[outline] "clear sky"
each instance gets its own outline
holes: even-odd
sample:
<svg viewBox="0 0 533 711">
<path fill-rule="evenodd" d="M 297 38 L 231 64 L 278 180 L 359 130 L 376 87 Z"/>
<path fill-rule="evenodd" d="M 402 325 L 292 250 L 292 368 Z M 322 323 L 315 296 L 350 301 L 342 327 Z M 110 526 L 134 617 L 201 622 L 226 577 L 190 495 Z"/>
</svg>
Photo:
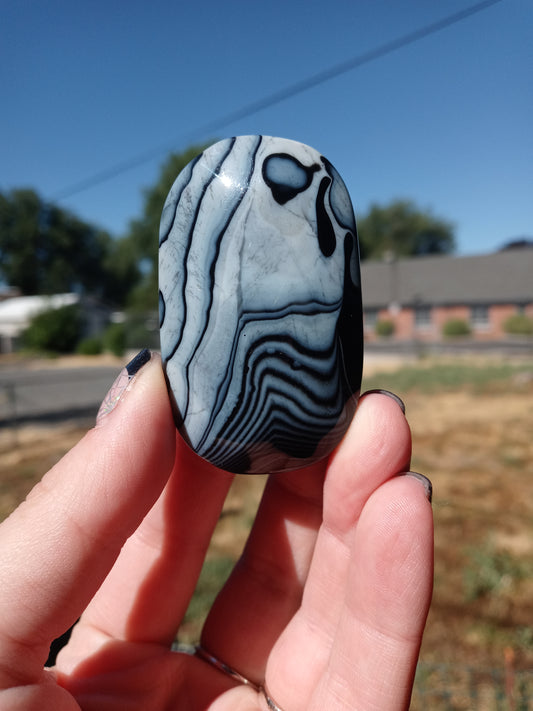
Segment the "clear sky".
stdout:
<svg viewBox="0 0 533 711">
<path fill-rule="evenodd" d="M 366 212 L 371 204 L 406 198 L 455 224 L 459 254 L 474 254 L 494 250 L 513 237 L 533 236 L 533 3 L 529 0 L 501 0 L 466 19 L 242 119 L 220 126 L 217 119 L 300 81 L 474 5 L 477 0 L 328 0 L 144 1 L 0 0 L 0 191 L 32 186 L 40 195 L 121 236 L 131 220 L 142 213 L 142 190 L 156 181 L 160 165 L 170 150 L 184 150 L 189 144 L 232 135 L 261 133 L 297 139 L 318 149 L 338 168 L 350 191 L 357 216 Z M 143 155 L 151 156 L 132 169 L 69 196 L 73 185 Z"/>
</svg>

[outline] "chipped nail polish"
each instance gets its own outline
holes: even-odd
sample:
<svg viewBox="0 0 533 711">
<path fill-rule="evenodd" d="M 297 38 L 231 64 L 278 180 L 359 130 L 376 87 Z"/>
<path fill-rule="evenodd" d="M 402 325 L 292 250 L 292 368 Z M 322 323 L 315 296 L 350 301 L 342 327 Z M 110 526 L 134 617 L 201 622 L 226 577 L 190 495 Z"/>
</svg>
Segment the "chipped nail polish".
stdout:
<svg viewBox="0 0 533 711">
<path fill-rule="evenodd" d="M 106 395 L 99 409 L 96 419 L 98 423 L 115 408 L 131 381 L 140 370 L 151 358 L 151 351 L 148 349 L 143 349 L 123 368 Z"/>
</svg>

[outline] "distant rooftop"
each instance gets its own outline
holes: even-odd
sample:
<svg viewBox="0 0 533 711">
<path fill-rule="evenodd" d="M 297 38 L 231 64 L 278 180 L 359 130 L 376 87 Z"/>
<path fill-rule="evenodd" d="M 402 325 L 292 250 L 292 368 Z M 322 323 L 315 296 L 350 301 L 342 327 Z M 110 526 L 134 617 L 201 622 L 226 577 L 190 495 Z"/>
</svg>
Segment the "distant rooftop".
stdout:
<svg viewBox="0 0 533 711">
<path fill-rule="evenodd" d="M 533 303 L 533 249 L 527 247 L 478 256 L 433 256 L 399 259 L 395 261 L 366 261 L 361 264 L 362 277 L 363 303 L 366 308 L 383 308 L 394 302 L 404 306 L 412 306 L 418 303 L 435 305 L 505 303 Z"/>
</svg>

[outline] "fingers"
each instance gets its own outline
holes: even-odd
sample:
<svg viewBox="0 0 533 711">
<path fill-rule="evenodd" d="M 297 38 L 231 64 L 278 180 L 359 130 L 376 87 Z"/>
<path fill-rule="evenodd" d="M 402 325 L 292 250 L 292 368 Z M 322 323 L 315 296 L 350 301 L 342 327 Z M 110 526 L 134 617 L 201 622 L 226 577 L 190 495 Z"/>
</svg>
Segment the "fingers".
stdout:
<svg viewBox="0 0 533 711">
<path fill-rule="evenodd" d="M 338 593 L 341 598 L 336 625 L 318 631 L 313 625 L 312 618 L 300 616 L 296 624 L 285 633 L 273 653 L 267 671 L 267 683 L 270 693 L 280 706 L 295 711 L 318 711 L 324 709 L 375 709 L 406 710 L 408 706 L 424 626 L 431 598 L 433 555 L 432 516 L 425 489 L 417 480 L 409 476 L 399 476 L 385 483 L 371 495 L 361 514 L 348 551 L 349 559 L 344 589 Z"/>
<path fill-rule="evenodd" d="M 214 655 L 236 669 L 244 676 L 257 684 L 263 683 L 267 657 L 275 641 L 300 605 L 303 586 L 306 578 L 318 529 L 322 519 L 322 492 L 326 462 L 302 470 L 269 478 L 252 531 L 242 556 L 227 583 L 217 598 L 202 632 L 202 645 Z"/>
<path fill-rule="evenodd" d="M 101 418 L 100 424 L 86 435 L 42 480 L 18 509 L 0 526 L 0 571 L 2 582 L 2 595 L 0 601 L 0 663 L 0 683 L 11 683 L 10 675 L 28 680 L 41 673 L 50 641 L 63 632 L 75 621 L 103 581 L 128 536 L 133 532 L 159 495 L 168 477 L 174 458 L 174 431 L 165 384 L 159 360 L 154 356 L 127 385 L 116 408 Z"/>
<path fill-rule="evenodd" d="M 267 659 L 273 645 L 300 606 L 302 596 L 323 515 L 328 528 L 349 531 L 370 493 L 382 482 L 407 466 L 410 455 L 410 432 L 401 409 L 396 402 L 383 395 L 362 398 L 358 413 L 343 443 L 332 458 L 326 480 L 324 510 L 322 506 L 324 477 L 327 461 L 305 470 L 270 478 L 249 540 L 241 560 L 217 600 L 206 623 L 202 636 L 202 646 L 257 684 L 263 682 Z M 311 587 L 322 590 L 324 581 L 338 576 L 340 586 L 345 582 L 347 554 L 342 546 L 335 545 L 330 552 L 323 536 L 322 546 L 325 569 L 318 568 Z M 321 625 L 329 614 L 335 621 L 338 617 L 338 603 L 329 599 L 329 586 L 320 599 L 319 607 L 323 616 Z M 314 648 L 306 648 L 305 654 L 315 654 Z"/>
<path fill-rule="evenodd" d="M 300 610 L 280 638 L 269 661 L 267 672 L 267 682 L 281 706 L 307 709 L 315 686 L 309 681 L 321 678 L 327 667 L 348 590 L 347 585 L 349 569 L 355 555 L 353 543 L 361 514 L 368 500 L 380 486 L 408 467 L 411 448 L 410 432 L 402 410 L 393 399 L 382 394 L 373 394 L 363 397 L 351 427 L 343 441 L 331 460 L 325 484 L 323 522 L 317 540 Z M 285 693 L 288 698 L 279 699 L 279 693 Z"/>
<path fill-rule="evenodd" d="M 372 495 L 363 509 L 352 543 L 346 590 L 327 666 L 308 706 L 309 711 L 333 707 L 334 699 L 340 708 L 376 709 L 383 708 L 400 711 L 408 708 L 419 650 L 432 592 L 433 544 L 431 509 L 423 486 L 409 475 L 390 480 Z"/>
<path fill-rule="evenodd" d="M 343 540 L 350 532 L 370 494 L 382 483 L 396 474 L 409 469 L 411 453 L 411 433 L 403 411 L 395 399 L 385 394 L 370 393 L 362 397 L 353 423 L 343 441 L 331 459 L 324 495 L 324 523 L 326 528 L 334 537 Z"/>
<path fill-rule="evenodd" d="M 86 655 L 89 647 L 91 652 L 108 637 L 137 642 L 151 642 L 169 646 L 173 641 L 195 587 L 211 537 L 233 476 L 205 462 L 193 453 L 178 435 L 176 459 L 172 474 L 163 492 L 140 526 L 126 542 L 117 561 L 77 626 L 70 644 L 60 658 L 58 664 L 62 671 L 72 668 L 79 654 Z M 99 631 L 100 635 L 88 634 L 88 628 Z"/>
</svg>

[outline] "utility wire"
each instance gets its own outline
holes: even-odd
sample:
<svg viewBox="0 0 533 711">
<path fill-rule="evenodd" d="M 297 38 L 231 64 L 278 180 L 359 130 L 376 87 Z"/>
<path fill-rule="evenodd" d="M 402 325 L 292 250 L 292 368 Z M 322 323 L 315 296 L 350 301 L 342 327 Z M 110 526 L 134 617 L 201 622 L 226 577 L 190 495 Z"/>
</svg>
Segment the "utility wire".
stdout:
<svg viewBox="0 0 533 711">
<path fill-rule="evenodd" d="M 380 45 L 375 48 L 344 61 L 241 107 L 202 125 L 194 131 L 182 136 L 180 144 L 214 134 L 229 125 L 271 107 L 339 76 L 383 57 L 462 21 L 504 0 L 484 0 L 435 22 Z M 73 184 L 59 191 L 51 198 L 52 202 L 67 198 L 114 178 L 140 165 L 147 163 L 163 153 L 172 150 L 172 146 L 167 143 L 155 147 Z"/>
</svg>

